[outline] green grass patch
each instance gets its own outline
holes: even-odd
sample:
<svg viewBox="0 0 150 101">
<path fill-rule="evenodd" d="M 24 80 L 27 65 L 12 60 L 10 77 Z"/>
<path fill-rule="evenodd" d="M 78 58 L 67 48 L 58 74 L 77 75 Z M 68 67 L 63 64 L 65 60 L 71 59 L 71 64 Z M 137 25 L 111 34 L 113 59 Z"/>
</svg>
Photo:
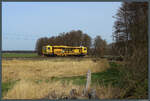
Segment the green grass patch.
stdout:
<svg viewBox="0 0 150 101">
<path fill-rule="evenodd" d="M 86 84 L 86 76 L 73 76 L 71 77 L 53 77 L 49 79 L 46 80 L 46 82 L 53 81 L 58 81 L 58 80 L 62 82 L 62 83 L 67 82 L 68 84 L 71 80 L 73 84 L 81 85 Z"/>
<path fill-rule="evenodd" d="M 37 53 L 3 53 L 2 56 L 2 58 L 25 58 L 32 57 L 30 58 L 34 57 L 38 57 Z"/>
<path fill-rule="evenodd" d="M 17 81 L 18 81 L 20 80 L 16 80 L 14 81 L 2 82 L 2 98 L 8 91 L 9 90 L 15 85 Z"/>
<path fill-rule="evenodd" d="M 123 76 L 122 72 L 121 74 L 120 71 L 118 69 L 114 68 L 110 68 L 106 70 L 107 71 L 96 73 L 92 73 L 92 78 L 91 76 L 92 80 L 92 83 L 97 83 L 101 84 L 106 85 L 106 86 L 111 84 L 113 86 L 121 86 L 124 84 L 122 82 Z"/>
<path fill-rule="evenodd" d="M 116 86 L 123 87 L 124 80 L 123 82 L 124 73 L 119 70 L 119 66 L 122 66 L 120 65 L 119 65 L 113 62 L 110 62 L 110 68 L 102 72 L 94 73 L 92 73 L 91 80 L 92 80 L 92 84 L 102 84 L 107 86 L 107 85 L 111 84 L 112 86 Z M 46 82 L 49 82 L 50 80 L 53 81 L 57 81 L 59 80 L 63 82 L 68 82 L 72 81 L 74 85 L 75 84 L 80 85 L 85 85 L 86 83 L 86 75 L 82 76 L 78 76 L 68 77 L 52 77 L 51 79 L 47 79 Z"/>
</svg>

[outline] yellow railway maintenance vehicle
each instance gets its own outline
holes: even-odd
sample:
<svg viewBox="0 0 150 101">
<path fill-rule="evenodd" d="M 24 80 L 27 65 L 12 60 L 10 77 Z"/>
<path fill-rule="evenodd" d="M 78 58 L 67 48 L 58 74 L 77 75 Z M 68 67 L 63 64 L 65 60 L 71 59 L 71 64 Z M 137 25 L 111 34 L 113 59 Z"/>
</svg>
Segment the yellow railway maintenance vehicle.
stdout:
<svg viewBox="0 0 150 101">
<path fill-rule="evenodd" d="M 46 56 L 83 56 L 87 55 L 87 47 L 82 47 L 84 46 L 79 47 L 65 46 L 55 46 L 45 45 L 47 46 L 43 46 L 42 49 L 42 54 Z"/>
</svg>

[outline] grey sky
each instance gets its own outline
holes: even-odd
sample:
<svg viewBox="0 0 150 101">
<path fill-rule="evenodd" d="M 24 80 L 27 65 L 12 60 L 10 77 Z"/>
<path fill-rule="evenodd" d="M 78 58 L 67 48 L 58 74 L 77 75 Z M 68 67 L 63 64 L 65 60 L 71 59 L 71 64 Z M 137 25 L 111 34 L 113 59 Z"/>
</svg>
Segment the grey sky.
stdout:
<svg viewBox="0 0 150 101">
<path fill-rule="evenodd" d="M 44 2 L 46 3 L 38 2 L 21 2 L 23 3 L 12 2 L 6 3 L 8 2 L 3 2 L 2 5 L 2 39 L 2 49 L 5 50 L 34 50 L 35 48 L 35 44 L 37 39 L 41 37 L 49 37 L 58 35 L 60 33 L 64 32 L 68 32 L 72 30 L 81 30 L 89 35 L 93 38 L 98 35 L 99 35 L 109 43 L 113 42 L 112 41 L 112 38 L 113 26 L 115 19 L 111 17 L 114 16 L 116 13 L 121 4 L 120 2 Z"/>
</svg>

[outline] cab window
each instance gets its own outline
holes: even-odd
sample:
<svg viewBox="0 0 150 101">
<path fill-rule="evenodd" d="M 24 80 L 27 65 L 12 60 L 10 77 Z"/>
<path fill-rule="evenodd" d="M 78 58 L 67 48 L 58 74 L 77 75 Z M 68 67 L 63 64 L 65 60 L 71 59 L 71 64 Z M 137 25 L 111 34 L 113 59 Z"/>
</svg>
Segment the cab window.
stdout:
<svg viewBox="0 0 150 101">
<path fill-rule="evenodd" d="M 48 50 L 50 50 L 50 47 L 48 47 Z"/>
<path fill-rule="evenodd" d="M 86 50 L 86 48 L 83 49 Z"/>
</svg>

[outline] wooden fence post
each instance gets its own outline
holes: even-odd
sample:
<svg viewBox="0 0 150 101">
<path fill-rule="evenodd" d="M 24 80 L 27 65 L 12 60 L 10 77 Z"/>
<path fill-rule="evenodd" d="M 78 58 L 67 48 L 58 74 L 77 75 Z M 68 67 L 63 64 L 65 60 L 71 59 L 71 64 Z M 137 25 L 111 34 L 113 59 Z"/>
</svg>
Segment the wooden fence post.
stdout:
<svg viewBox="0 0 150 101">
<path fill-rule="evenodd" d="M 90 89 L 91 81 L 91 73 L 90 68 L 87 73 L 87 75 L 86 88 L 84 90 L 84 95 L 85 97 L 88 93 Z"/>
</svg>

